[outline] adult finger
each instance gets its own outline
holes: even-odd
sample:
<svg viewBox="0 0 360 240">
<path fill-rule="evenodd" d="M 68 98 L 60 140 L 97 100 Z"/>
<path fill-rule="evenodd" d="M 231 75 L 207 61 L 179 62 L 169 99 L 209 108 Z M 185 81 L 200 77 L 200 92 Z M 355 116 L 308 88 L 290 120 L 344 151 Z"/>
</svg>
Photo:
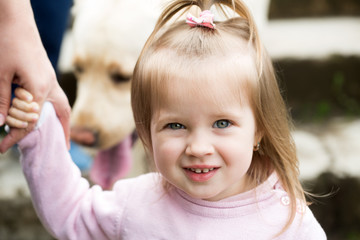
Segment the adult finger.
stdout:
<svg viewBox="0 0 360 240">
<path fill-rule="evenodd" d="M 10 106 L 11 96 L 11 80 L 10 82 L 9 78 L 3 77 L 1 78 L 0 79 L 0 126 L 2 126 L 5 122 L 6 117 Z"/>
</svg>

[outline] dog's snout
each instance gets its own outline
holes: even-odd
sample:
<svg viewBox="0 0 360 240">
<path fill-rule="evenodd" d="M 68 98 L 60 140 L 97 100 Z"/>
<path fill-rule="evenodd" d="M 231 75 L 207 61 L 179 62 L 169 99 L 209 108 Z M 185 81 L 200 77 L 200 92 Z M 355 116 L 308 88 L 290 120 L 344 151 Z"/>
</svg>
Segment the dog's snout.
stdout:
<svg viewBox="0 0 360 240">
<path fill-rule="evenodd" d="M 71 138 L 73 141 L 78 143 L 78 144 L 90 147 L 94 147 L 97 145 L 98 141 L 98 133 L 95 131 L 85 127 L 78 127 L 76 126 L 71 128 Z"/>
</svg>

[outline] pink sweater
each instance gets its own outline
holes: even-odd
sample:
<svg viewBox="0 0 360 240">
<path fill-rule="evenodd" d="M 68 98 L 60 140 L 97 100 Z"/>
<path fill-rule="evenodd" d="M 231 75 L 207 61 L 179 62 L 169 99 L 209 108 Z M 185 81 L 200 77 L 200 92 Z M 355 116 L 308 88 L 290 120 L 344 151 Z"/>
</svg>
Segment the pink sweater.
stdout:
<svg viewBox="0 0 360 240">
<path fill-rule="evenodd" d="M 31 192 L 33 203 L 39 217 L 44 225 L 53 236 L 60 239 L 77 239 L 81 240 L 94 239 L 98 240 L 105 239 L 166 239 L 177 240 L 204 239 L 209 240 L 274 239 L 286 222 L 289 211 L 289 199 L 285 191 L 281 188 L 276 174 L 272 174 L 266 182 L 251 191 L 216 202 L 210 202 L 192 198 L 185 193 L 175 189 L 165 193 L 161 183 L 161 174 L 151 173 L 132 179 L 121 180 L 116 183 L 112 191 L 104 191 L 98 186 L 89 187 L 88 181 L 81 177 L 80 171 L 73 163 L 66 147 L 62 128 L 51 106 L 50 111 L 41 126 L 32 132 L 18 144 L 22 154 L 21 163 Z M 325 233 L 308 207 L 303 209 L 299 208 L 292 226 L 275 239 L 313 239 L 319 240 L 326 239 Z"/>
</svg>

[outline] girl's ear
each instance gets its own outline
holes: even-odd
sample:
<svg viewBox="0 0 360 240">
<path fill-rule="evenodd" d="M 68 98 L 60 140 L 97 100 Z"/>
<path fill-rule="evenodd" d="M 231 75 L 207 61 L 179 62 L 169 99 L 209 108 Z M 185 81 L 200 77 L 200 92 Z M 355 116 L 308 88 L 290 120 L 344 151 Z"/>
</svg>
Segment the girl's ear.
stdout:
<svg viewBox="0 0 360 240">
<path fill-rule="evenodd" d="M 262 131 L 258 131 L 258 129 L 255 133 L 253 147 L 253 151 L 255 152 L 259 151 L 261 145 L 260 143 L 263 137 L 263 135 Z"/>
<path fill-rule="evenodd" d="M 254 140 L 254 146 L 258 145 L 258 143 L 260 143 L 264 135 L 263 131 L 259 129 L 256 129 Z"/>
</svg>

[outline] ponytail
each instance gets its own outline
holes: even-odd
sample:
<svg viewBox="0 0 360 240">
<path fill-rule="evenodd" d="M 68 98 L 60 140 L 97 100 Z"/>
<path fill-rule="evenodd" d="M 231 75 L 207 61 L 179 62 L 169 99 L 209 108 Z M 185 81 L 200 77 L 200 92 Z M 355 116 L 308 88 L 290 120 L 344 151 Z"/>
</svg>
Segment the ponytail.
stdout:
<svg viewBox="0 0 360 240">
<path fill-rule="evenodd" d="M 224 15 L 229 18 L 226 13 L 225 8 L 229 8 L 241 18 L 247 21 L 248 25 L 249 39 L 245 39 L 249 42 L 247 43 L 253 46 L 256 52 L 257 61 L 257 67 L 259 78 L 262 73 L 262 45 L 260 40 L 258 34 L 257 28 L 253 17 L 248 8 L 243 1 L 239 0 L 174 0 L 165 8 L 160 16 L 152 33 L 148 39 L 143 50 L 147 48 L 154 40 L 159 31 L 176 16 L 181 15 L 188 11 L 192 6 L 198 6 L 201 11 L 209 10 L 214 6 L 218 13 L 222 13 Z"/>
</svg>

